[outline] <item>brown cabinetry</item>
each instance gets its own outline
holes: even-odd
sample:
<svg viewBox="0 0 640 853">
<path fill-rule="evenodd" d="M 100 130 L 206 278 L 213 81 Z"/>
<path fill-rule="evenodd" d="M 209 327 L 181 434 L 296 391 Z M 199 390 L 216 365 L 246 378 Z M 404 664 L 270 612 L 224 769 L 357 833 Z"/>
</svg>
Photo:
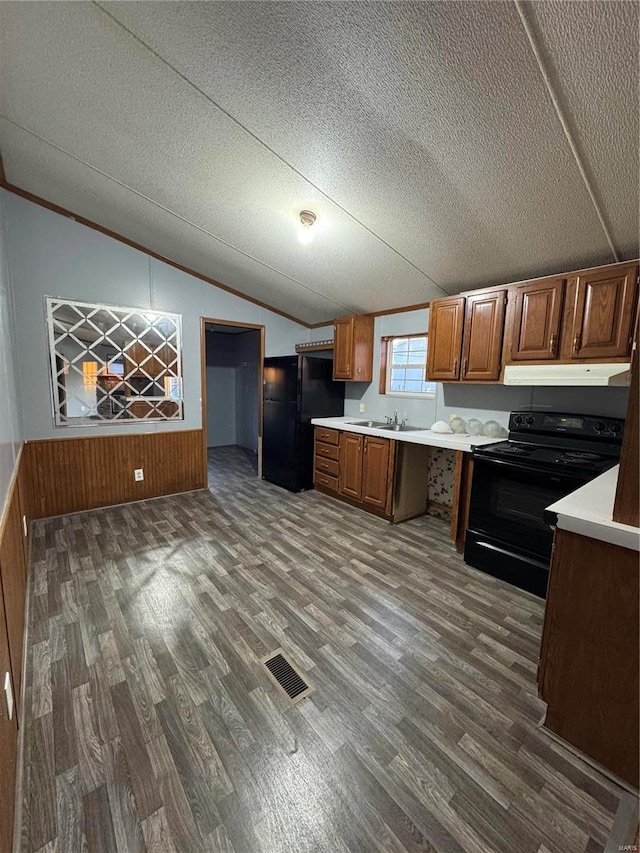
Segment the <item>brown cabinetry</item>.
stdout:
<svg viewBox="0 0 640 853">
<path fill-rule="evenodd" d="M 336 430 L 321 428 L 315 428 L 314 461 L 314 483 L 334 492 L 338 492 L 339 462 L 339 439 L 340 433 Z"/>
<path fill-rule="evenodd" d="M 315 427 L 314 484 L 335 493 L 349 502 L 371 510 L 386 517 L 391 515 L 394 474 L 395 442 L 388 439 Z"/>
<path fill-rule="evenodd" d="M 562 530 L 557 529 L 548 588 L 538 680 L 540 696 L 548 705 L 544 726 L 637 788 L 638 781 L 639 625 L 638 552 Z"/>
<path fill-rule="evenodd" d="M 481 292 L 462 297 L 434 301 L 430 307 L 429 340 L 427 362 L 427 379 L 431 381 L 450 381 L 497 382 L 500 375 L 503 334 L 506 299 L 506 289 Z"/>
<path fill-rule="evenodd" d="M 497 381 L 500 375 L 503 332 L 506 303 L 506 290 L 498 290 L 468 296 L 466 300 L 462 358 L 461 379 L 469 381 Z"/>
<path fill-rule="evenodd" d="M 346 432 L 341 434 L 340 445 L 339 483 L 338 490 L 340 494 L 361 501 L 362 491 L 363 449 L 364 443 L 363 436 Z"/>
<path fill-rule="evenodd" d="M 427 504 L 429 447 L 381 437 L 315 427 L 315 442 L 314 483 L 319 490 L 355 506 L 366 510 L 395 523 L 425 514 Z M 339 444 L 329 444 L 335 440 Z"/>
<path fill-rule="evenodd" d="M 565 358 L 578 359 L 592 359 L 625 357 L 630 353 L 636 310 L 636 288 L 637 264 L 609 268 L 605 267 L 581 273 L 570 281 L 568 296 L 568 308 L 565 327 L 567 332 L 563 341 L 563 354 Z"/>
<path fill-rule="evenodd" d="M 515 362 L 525 360 L 544 361 L 558 358 L 564 292 L 566 279 L 560 278 L 549 280 L 535 281 L 513 287 L 510 297 L 512 301 L 512 316 L 508 344 L 508 360 Z"/>
<path fill-rule="evenodd" d="M 638 265 L 635 261 L 596 268 L 473 292 L 458 297 L 435 300 L 430 304 L 429 343 L 427 361 L 427 379 L 433 381 L 499 382 L 504 363 L 586 362 L 621 361 L 631 358 L 633 330 L 638 308 Z"/>
<path fill-rule="evenodd" d="M 431 381 L 454 381 L 459 379 L 460 362 L 464 324 L 465 297 L 438 300 L 431 303 L 429 315 L 428 359 L 427 366 L 427 379 Z"/>
<path fill-rule="evenodd" d="M 386 511 L 390 501 L 390 487 L 392 483 L 389 476 L 390 444 L 389 440 L 366 436 L 364 440 L 364 452 L 362 476 L 362 502 Z"/>
<path fill-rule="evenodd" d="M 345 317 L 337 318 L 334 322 L 334 349 L 333 376 L 334 380 L 349 381 L 360 381 L 371 382 L 373 375 L 373 342 L 374 318 L 366 315 L 350 315 Z"/>
</svg>

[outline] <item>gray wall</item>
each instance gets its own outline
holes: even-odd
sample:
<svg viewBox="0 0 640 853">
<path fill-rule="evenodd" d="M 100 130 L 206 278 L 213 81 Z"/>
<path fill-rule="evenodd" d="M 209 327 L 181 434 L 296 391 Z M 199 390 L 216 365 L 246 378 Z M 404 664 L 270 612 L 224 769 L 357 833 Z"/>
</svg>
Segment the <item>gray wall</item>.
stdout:
<svg viewBox="0 0 640 853">
<path fill-rule="evenodd" d="M 309 341 L 309 329 L 167 265 L 102 234 L 5 191 L 1 191 L 8 219 L 8 251 L 15 305 L 19 395 L 26 440 L 67 436 L 98 435 L 201 428 L 200 316 L 265 325 L 265 348 L 267 356 L 293 354 L 296 343 Z M 95 427 L 54 428 L 53 424 L 47 347 L 44 318 L 44 295 L 175 312 L 182 315 L 185 415 L 184 421 L 150 423 L 104 424 Z M 13 430 L 5 424 L 2 431 L 13 441 Z"/>
<path fill-rule="evenodd" d="M 236 334 L 223 333 L 207 330 L 207 447 L 238 445 L 258 453 L 258 364 L 260 353 L 260 336 L 257 330 Z"/>
<path fill-rule="evenodd" d="M 346 383 L 345 416 L 360 415 L 359 407 L 362 402 L 365 406 L 365 414 L 375 419 L 381 419 L 398 409 L 400 418 L 407 417 L 411 424 L 428 428 L 437 420 L 449 420 L 451 413 L 466 418 L 475 417 L 483 421 L 494 419 L 506 428 L 510 411 L 533 408 L 591 414 L 604 414 L 616 417 L 625 417 L 629 391 L 625 388 L 580 388 L 508 387 L 500 385 L 473 386 L 465 384 L 438 384 L 435 399 L 426 400 L 379 395 L 380 339 L 384 336 L 426 332 L 428 325 L 428 309 L 376 317 L 374 335 L 374 374 L 372 383 Z M 326 329 L 311 329 L 311 339 L 316 341 L 318 331 L 326 335 Z"/>
<path fill-rule="evenodd" d="M 236 406 L 236 368 L 232 366 L 226 366 L 208 365 L 206 370 L 207 380 L 207 446 L 211 447 L 235 445 L 237 441 Z"/>
<path fill-rule="evenodd" d="M 7 240 L 7 221 L 6 198 L 3 193 L 0 197 L 0 388 L 2 388 L 2 401 L 0 405 L 0 519 L 4 508 L 8 489 L 14 469 L 20 446 L 21 432 L 15 371 L 16 362 L 13 332 L 12 311 L 12 297 L 8 264 Z"/>
</svg>

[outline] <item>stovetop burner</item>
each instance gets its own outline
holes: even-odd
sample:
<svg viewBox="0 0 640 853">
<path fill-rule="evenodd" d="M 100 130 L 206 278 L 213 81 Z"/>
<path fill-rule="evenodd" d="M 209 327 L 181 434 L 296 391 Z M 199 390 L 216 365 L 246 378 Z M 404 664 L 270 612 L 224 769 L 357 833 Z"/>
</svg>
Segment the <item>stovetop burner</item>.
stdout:
<svg viewBox="0 0 640 853">
<path fill-rule="evenodd" d="M 580 451 L 573 451 L 569 450 L 564 452 L 559 459 L 563 459 L 565 458 L 573 460 L 595 461 L 599 460 L 603 458 L 601 454 L 592 453 Z"/>
<path fill-rule="evenodd" d="M 518 445 L 507 445 L 503 447 L 500 447 L 500 452 L 503 453 L 513 455 L 530 455 L 532 451 L 528 448 Z"/>
<path fill-rule="evenodd" d="M 605 470 L 615 464 L 616 458 L 609 455 L 569 448 L 516 442 L 509 440 L 476 448 L 476 454 L 483 456 L 507 458 L 517 459 L 521 462 L 544 468 L 550 471 L 557 467 L 572 468 L 577 471 L 591 471 L 595 474 Z"/>
</svg>

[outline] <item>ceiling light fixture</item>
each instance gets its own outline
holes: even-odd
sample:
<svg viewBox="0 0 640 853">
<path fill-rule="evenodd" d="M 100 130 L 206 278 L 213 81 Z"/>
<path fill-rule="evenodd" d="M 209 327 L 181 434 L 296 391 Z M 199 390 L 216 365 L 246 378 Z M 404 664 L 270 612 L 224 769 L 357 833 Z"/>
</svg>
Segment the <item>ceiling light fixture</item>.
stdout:
<svg viewBox="0 0 640 853">
<path fill-rule="evenodd" d="M 304 245 L 308 245 L 313 238 L 313 232 L 312 234 L 311 229 L 317 218 L 315 213 L 307 209 L 303 209 L 299 214 L 301 226 L 298 230 L 298 236 L 300 240 Z"/>
</svg>

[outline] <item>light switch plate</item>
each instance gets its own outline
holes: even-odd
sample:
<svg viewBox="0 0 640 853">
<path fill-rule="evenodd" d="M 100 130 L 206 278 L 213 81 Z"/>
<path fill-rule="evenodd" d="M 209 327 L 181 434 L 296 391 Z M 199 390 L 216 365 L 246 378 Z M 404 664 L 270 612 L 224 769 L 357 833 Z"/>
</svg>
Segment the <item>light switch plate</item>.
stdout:
<svg viewBox="0 0 640 853">
<path fill-rule="evenodd" d="M 360 413 L 364 413 L 365 411 L 365 405 L 364 403 L 360 403 L 359 407 L 359 411 Z"/>
<path fill-rule="evenodd" d="M 8 719 L 11 720 L 13 716 L 14 703 L 11 680 L 10 673 L 6 671 L 5 675 L 4 688 L 8 715 Z"/>
</svg>

